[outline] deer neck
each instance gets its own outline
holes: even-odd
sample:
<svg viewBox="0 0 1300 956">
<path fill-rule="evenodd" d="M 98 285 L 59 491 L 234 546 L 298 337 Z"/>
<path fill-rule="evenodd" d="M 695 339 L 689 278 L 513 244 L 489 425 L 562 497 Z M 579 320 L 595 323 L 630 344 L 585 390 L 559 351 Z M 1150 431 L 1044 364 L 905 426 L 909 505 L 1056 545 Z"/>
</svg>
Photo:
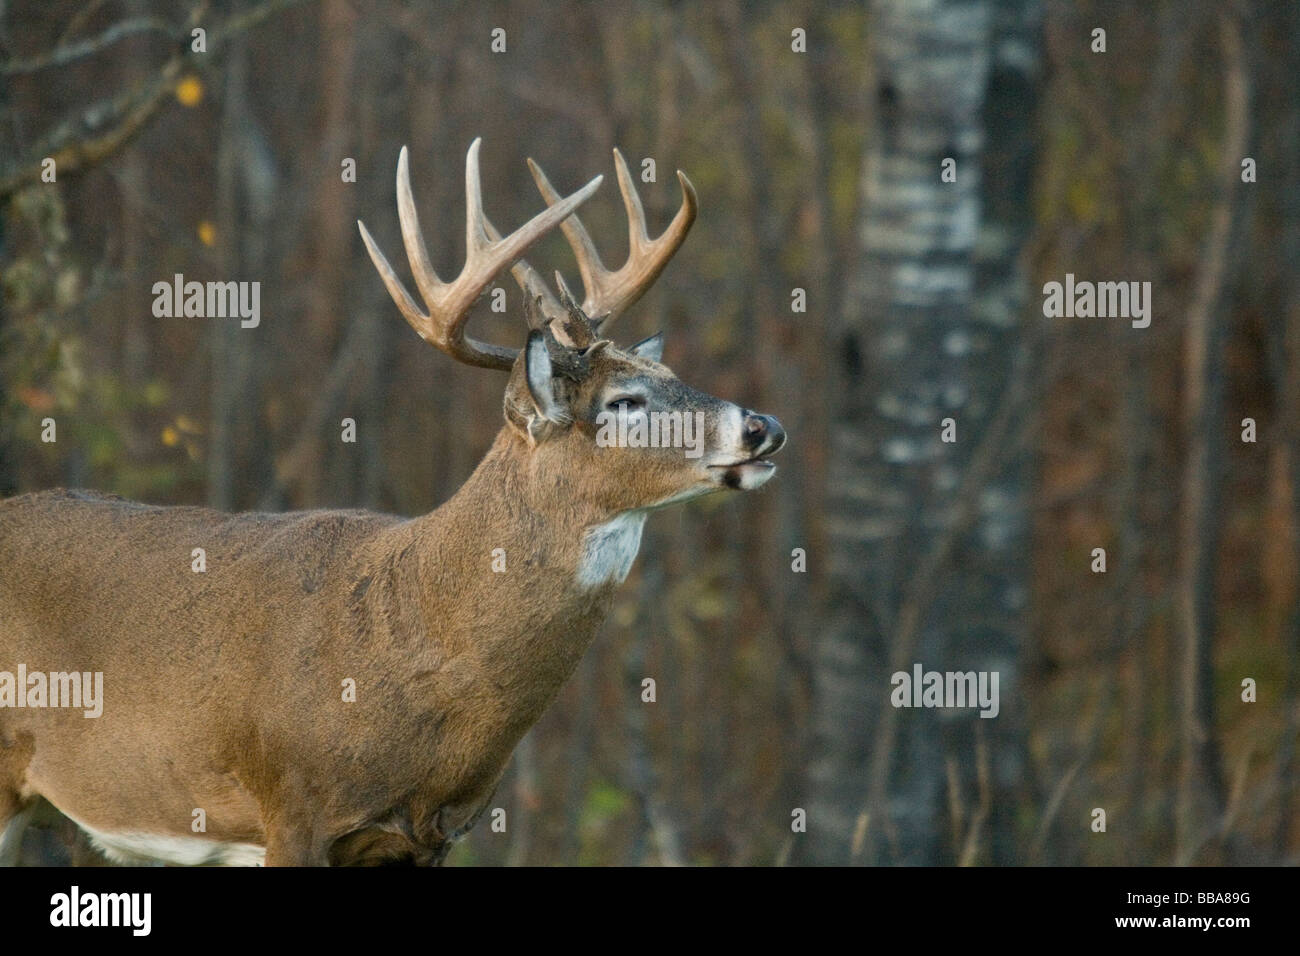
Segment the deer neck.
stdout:
<svg viewBox="0 0 1300 956">
<path fill-rule="evenodd" d="M 470 664 L 470 670 L 508 704 L 509 720 L 521 734 L 553 699 L 590 644 L 639 548 L 644 512 L 609 513 L 585 502 L 571 473 L 540 473 L 526 445 L 510 428 L 504 428 L 472 476 L 451 499 L 435 511 L 415 521 L 414 559 L 426 632 L 443 656 Z"/>
</svg>

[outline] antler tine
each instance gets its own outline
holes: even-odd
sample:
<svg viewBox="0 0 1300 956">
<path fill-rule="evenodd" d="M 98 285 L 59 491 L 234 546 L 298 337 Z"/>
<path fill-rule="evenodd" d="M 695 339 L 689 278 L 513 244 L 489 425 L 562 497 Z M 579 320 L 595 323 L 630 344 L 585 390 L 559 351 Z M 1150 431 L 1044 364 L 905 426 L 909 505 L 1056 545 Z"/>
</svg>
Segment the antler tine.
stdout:
<svg viewBox="0 0 1300 956">
<path fill-rule="evenodd" d="M 466 237 L 467 259 L 472 258 L 472 254 L 488 246 L 490 242 L 483 225 L 485 216 L 482 201 L 479 156 L 481 137 L 477 137 L 471 144 L 467 154 L 465 177 L 466 207 Z"/>
<path fill-rule="evenodd" d="M 504 239 L 488 223 L 483 212 L 478 157 L 481 140 L 476 138 L 469 148 L 466 165 L 467 241 L 466 262 L 458 278 L 448 284 L 440 280 L 433 269 L 423 240 L 410 184 L 407 150 L 404 146 L 399 157 L 397 177 L 398 208 L 404 243 L 416 285 L 429 311 L 422 313 L 363 224 L 358 221 L 363 241 L 388 291 L 406 319 L 425 340 L 467 365 L 508 370 L 518 356 L 518 350 L 484 343 L 464 334 L 471 306 L 495 276 L 518 259 L 533 244 L 557 226 L 597 190 L 604 177 L 599 176 L 566 199 L 553 204 Z"/>
<path fill-rule="evenodd" d="M 524 259 L 519 259 L 511 269 L 512 275 L 523 292 L 526 301 L 536 303 L 547 320 L 563 315 L 563 309 L 541 275 Z M 494 241 L 500 239 L 500 235 L 488 218 L 484 217 L 483 224 L 488 237 Z M 532 310 L 525 310 L 525 315 L 530 327 L 534 327 Z"/>
<path fill-rule="evenodd" d="M 520 260 L 512 269 L 512 274 L 525 293 L 526 296 L 537 303 L 545 319 L 551 319 L 563 316 L 564 310 L 539 273 L 525 260 Z"/>
<path fill-rule="evenodd" d="M 604 266 L 589 234 L 579 218 L 574 216 L 564 222 L 561 228 L 574 253 L 583 283 L 585 296 L 582 310 L 595 319 L 594 305 L 594 291 L 598 289 L 599 275 L 608 274 L 609 270 Z M 543 197 L 549 205 L 557 201 L 559 195 L 540 166 L 530 157 L 527 161 L 531 172 Z"/>
<path fill-rule="evenodd" d="M 623 267 L 614 272 L 605 267 L 589 234 L 577 215 L 566 218 L 561 227 L 576 257 L 584 287 L 583 311 L 591 317 L 601 331 L 616 317 L 637 301 L 658 276 L 684 240 L 698 212 L 698 201 L 693 185 L 680 169 L 677 173 L 684 201 L 668 227 L 656 240 L 649 239 L 642 205 L 624 158 L 617 148 L 614 154 L 619 183 L 629 223 L 629 257 Z M 536 162 L 530 159 L 529 165 L 540 191 L 549 205 L 559 202 L 559 195 Z"/>
<path fill-rule="evenodd" d="M 431 291 L 443 286 L 432 266 L 424 240 L 410 182 L 408 150 L 404 145 L 400 151 L 396 179 L 396 190 L 398 202 L 399 221 L 404 245 L 417 289 L 428 303 Z"/>
</svg>

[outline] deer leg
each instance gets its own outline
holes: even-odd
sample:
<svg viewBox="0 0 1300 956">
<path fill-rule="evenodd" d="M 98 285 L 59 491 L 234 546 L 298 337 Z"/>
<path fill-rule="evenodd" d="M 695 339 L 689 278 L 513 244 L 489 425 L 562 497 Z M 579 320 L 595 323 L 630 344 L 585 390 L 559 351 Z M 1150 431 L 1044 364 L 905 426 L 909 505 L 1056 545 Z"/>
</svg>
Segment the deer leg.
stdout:
<svg viewBox="0 0 1300 956">
<path fill-rule="evenodd" d="M 329 846 L 332 841 L 321 838 L 309 821 L 293 819 L 289 820 L 267 820 L 266 825 L 266 866 L 329 866 Z"/>
<path fill-rule="evenodd" d="M 303 838 L 296 834 L 286 834 L 283 836 L 268 838 L 265 865 L 278 867 L 293 866 L 325 867 L 329 865 L 328 852 L 311 841 Z"/>
<path fill-rule="evenodd" d="M 21 807 L 16 793 L 0 793 L 0 866 L 11 867 L 18 864 L 24 833 L 29 821 L 36 810 L 36 802 Z"/>
<path fill-rule="evenodd" d="M 16 866 L 21 851 L 23 834 L 39 800 L 24 797 L 22 792 L 26 769 L 34 752 L 34 744 L 30 734 L 22 734 L 12 737 L 0 725 L 0 866 Z"/>
</svg>

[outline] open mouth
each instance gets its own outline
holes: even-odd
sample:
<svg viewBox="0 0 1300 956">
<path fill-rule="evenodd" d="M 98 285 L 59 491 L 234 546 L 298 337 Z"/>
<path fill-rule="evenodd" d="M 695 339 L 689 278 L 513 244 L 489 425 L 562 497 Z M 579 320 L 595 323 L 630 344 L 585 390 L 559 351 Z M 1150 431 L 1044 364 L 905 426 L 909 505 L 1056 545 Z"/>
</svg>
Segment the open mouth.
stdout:
<svg viewBox="0 0 1300 956">
<path fill-rule="evenodd" d="M 752 416 L 760 418 L 772 431 L 761 444 L 756 443 L 752 457 L 728 463 L 709 465 L 710 474 L 717 476 L 716 481 L 724 487 L 739 490 L 753 490 L 765 484 L 775 473 L 777 467 L 768 457 L 781 449 L 785 443 L 785 433 L 774 419 Z"/>
<path fill-rule="evenodd" d="M 718 483 L 727 488 L 744 491 L 756 489 L 766 482 L 774 474 L 776 467 L 774 463 L 761 456 L 732 463 L 708 466 L 712 473 L 718 475 Z"/>
</svg>

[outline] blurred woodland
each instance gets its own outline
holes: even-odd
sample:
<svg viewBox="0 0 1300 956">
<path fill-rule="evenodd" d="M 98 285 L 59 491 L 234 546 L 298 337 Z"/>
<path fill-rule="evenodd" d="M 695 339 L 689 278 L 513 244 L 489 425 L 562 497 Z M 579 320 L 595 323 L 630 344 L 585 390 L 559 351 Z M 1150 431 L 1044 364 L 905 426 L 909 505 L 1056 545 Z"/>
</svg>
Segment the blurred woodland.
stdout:
<svg viewBox="0 0 1300 956">
<path fill-rule="evenodd" d="M 621 264 L 628 240 L 609 150 L 656 162 L 656 181 L 638 183 L 655 234 L 680 203 L 673 170 L 686 170 L 700 194 L 701 214 L 682 250 L 617 332 L 624 344 L 664 329 L 667 362 L 687 383 L 779 417 L 791 437 L 776 478 L 756 495 L 717 496 L 656 514 L 609 622 L 556 702 L 521 745 L 493 803 L 509 810 L 507 835 L 480 823 L 449 864 L 1121 864 L 1300 863 L 1300 615 L 1297 611 L 1300 472 L 1300 5 L 1259 0 L 857 0 L 853 2 L 403 2 L 388 0 L 0 0 L 0 494 L 79 485 L 158 504 L 205 503 L 228 510 L 366 507 L 412 516 L 435 508 L 465 480 L 501 425 L 502 375 L 456 364 L 412 335 L 377 277 L 356 231 L 360 217 L 392 255 L 399 241 L 393 171 L 404 144 L 435 269 L 454 275 L 464 258 L 463 162 L 470 140 L 481 135 L 485 206 L 499 228 L 514 228 L 543 207 L 524 160 L 533 156 L 563 193 L 604 172 L 606 184 L 581 212 L 608 263 Z M 889 675 L 919 662 L 936 670 L 998 670 L 1001 714 L 891 708 Z M 154 317 L 152 285 L 185 279 L 261 281 L 261 322 Z M 1043 283 L 1078 279 L 1151 282 L 1152 320 L 1044 317 Z M 519 291 L 505 276 L 506 315 L 479 304 L 476 335 L 518 347 L 525 335 Z M 529 255 L 535 265 L 577 274 L 558 233 Z M 356 444 L 338 441 L 343 417 L 357 421 Z M 641 702 L 644 676 L 657 679 L 657 703 Z M 44 418 L 58 421 L 58 442 L 40 441 Z M 57 181 L 41 181 L 43 158 L 56 158 Z M 945 417 L 956 420 L 956 443 L 939 440 Z M 206 52 L 192 50 L 193 26 L 206 29 Z"/>
</svg>

